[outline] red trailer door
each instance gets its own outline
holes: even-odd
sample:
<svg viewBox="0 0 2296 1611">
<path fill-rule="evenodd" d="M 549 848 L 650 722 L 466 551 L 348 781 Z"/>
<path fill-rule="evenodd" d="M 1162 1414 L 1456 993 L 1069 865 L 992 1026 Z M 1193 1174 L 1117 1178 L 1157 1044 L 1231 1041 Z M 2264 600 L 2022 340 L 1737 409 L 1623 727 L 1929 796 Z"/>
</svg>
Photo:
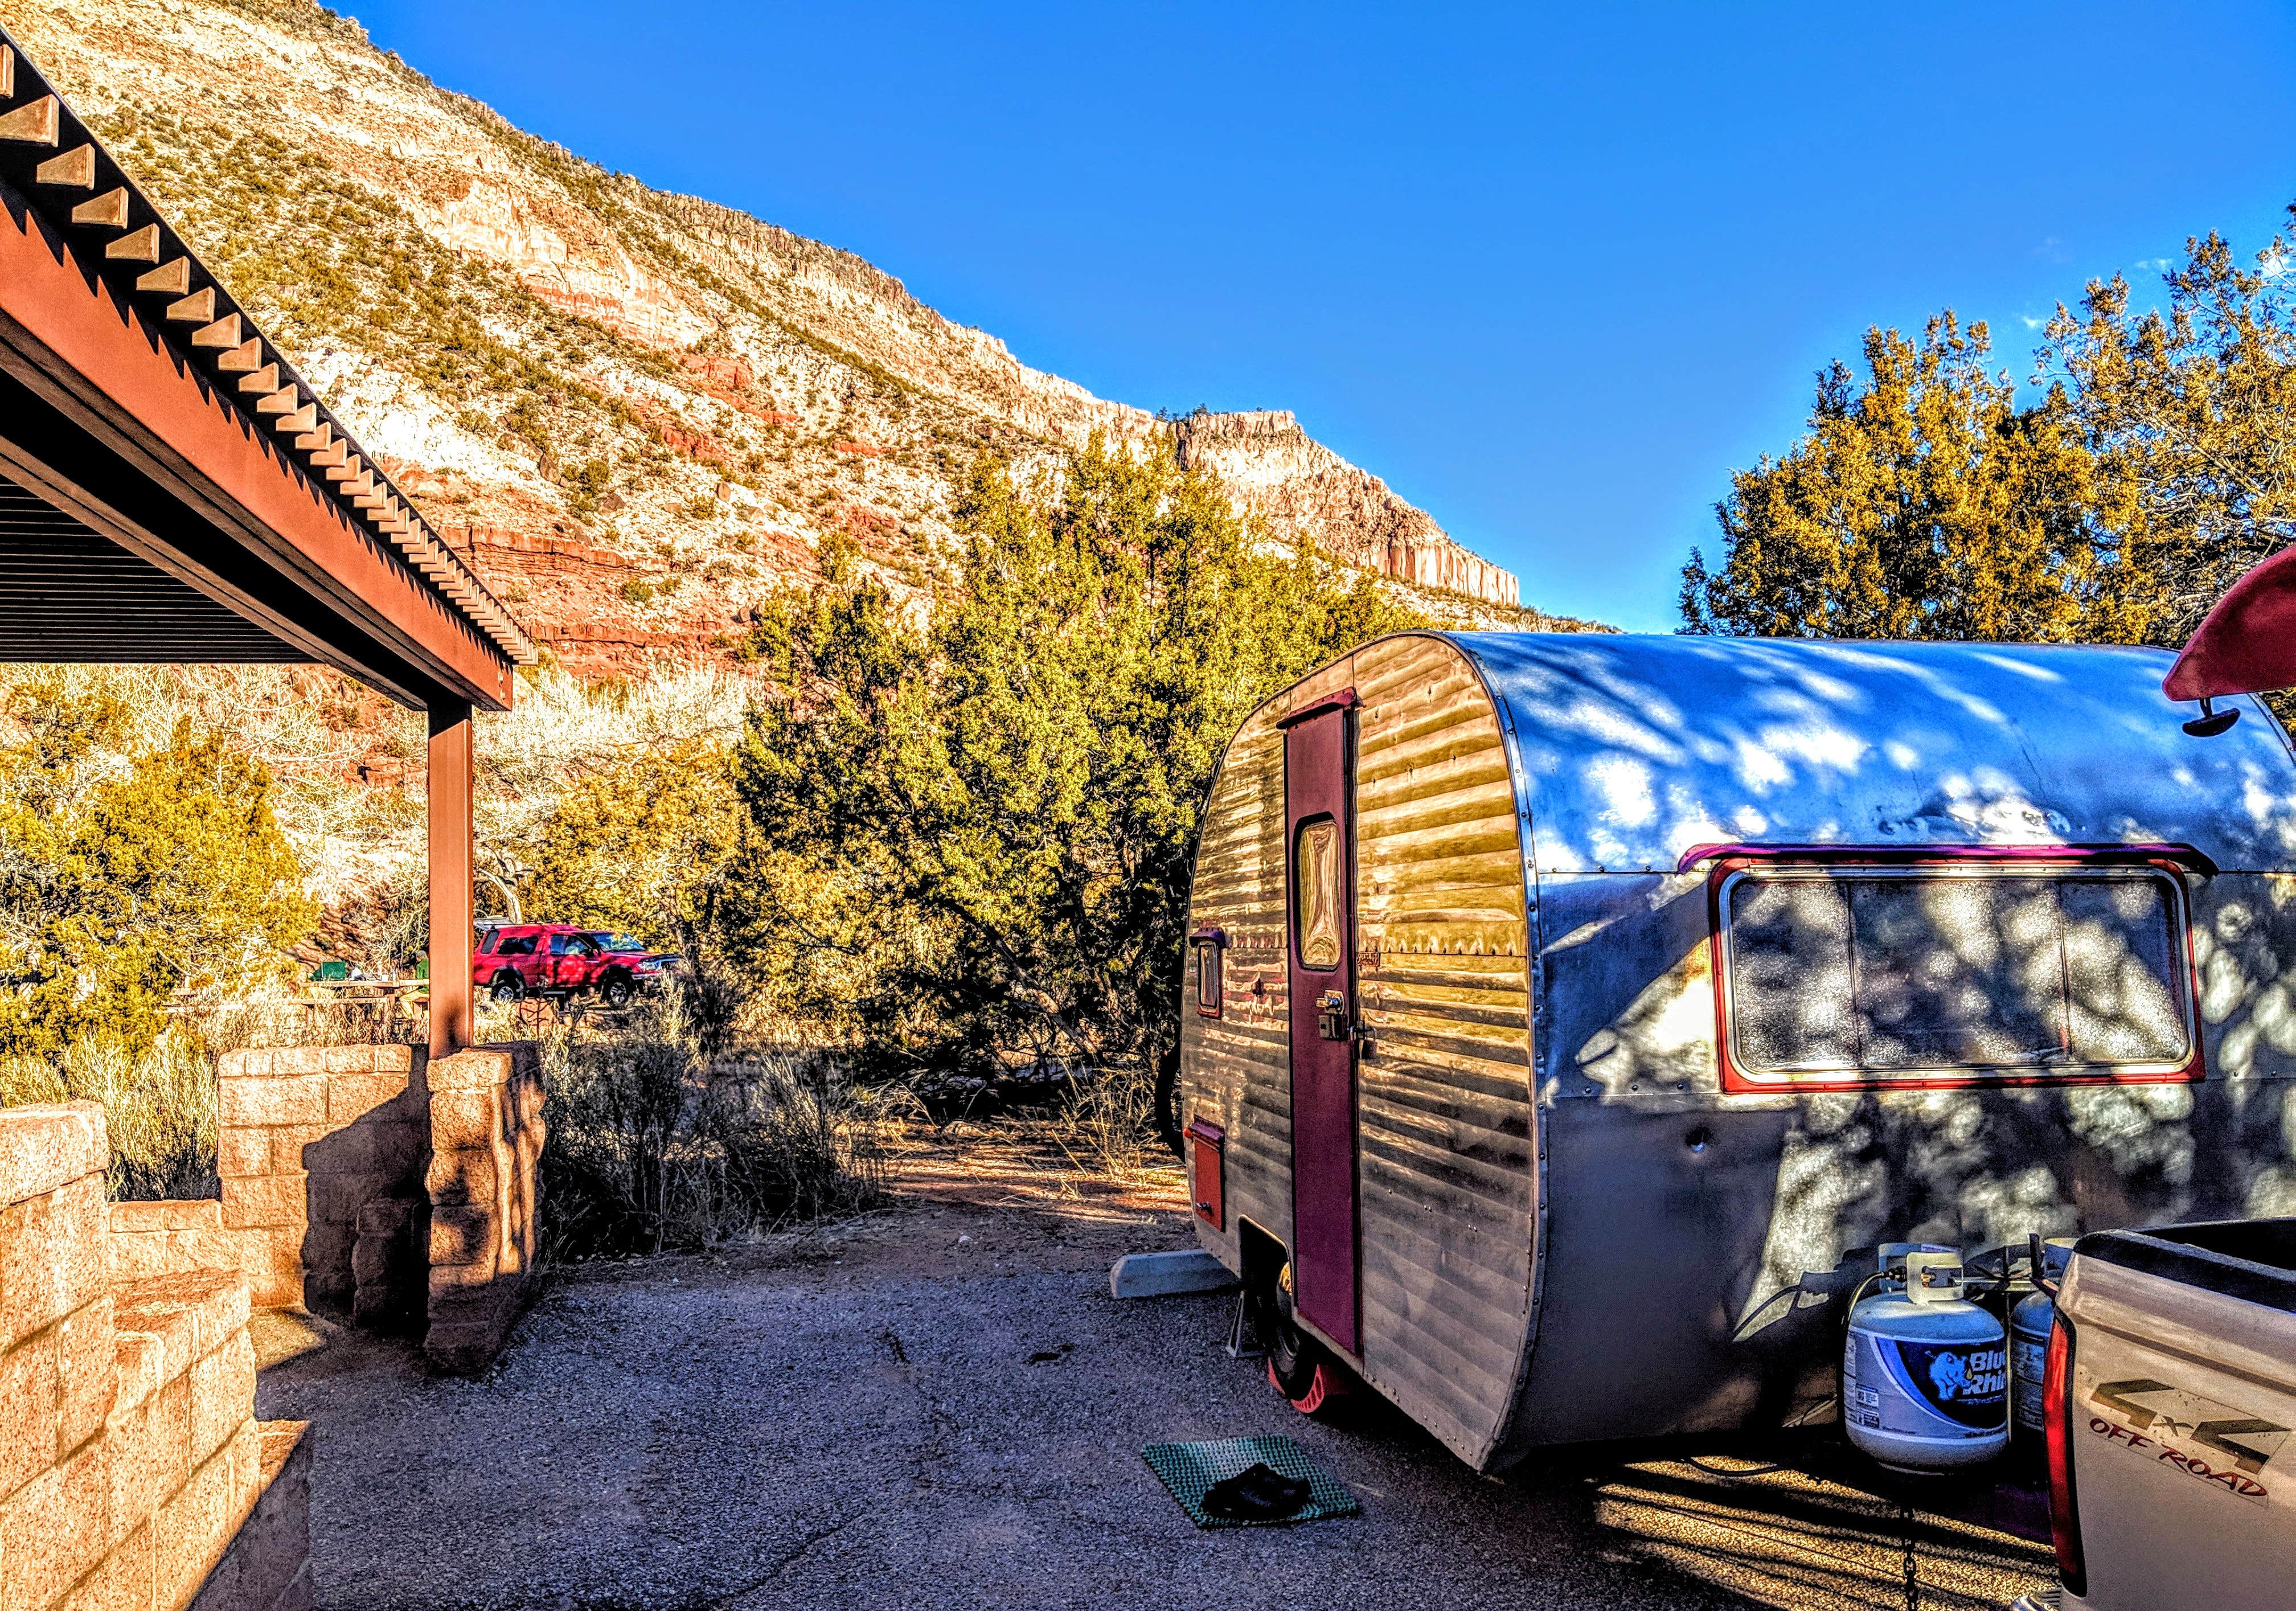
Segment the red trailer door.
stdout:
<svg viewBox="0 0 2296 1611">
<path fill-rule="evenodd" d="M 1352 693 L 1310 707 L 1290 720 L 1285 728 L 1285 776 L 1290 920 L 1289 967 L 1291 1094 L 1294 1228 L 1292 1258 L 1297 1311 L 1350 1353 L 1359 1352 L 1357 1257 L 1352 826 L 1353 700 Z"/>
</svg>

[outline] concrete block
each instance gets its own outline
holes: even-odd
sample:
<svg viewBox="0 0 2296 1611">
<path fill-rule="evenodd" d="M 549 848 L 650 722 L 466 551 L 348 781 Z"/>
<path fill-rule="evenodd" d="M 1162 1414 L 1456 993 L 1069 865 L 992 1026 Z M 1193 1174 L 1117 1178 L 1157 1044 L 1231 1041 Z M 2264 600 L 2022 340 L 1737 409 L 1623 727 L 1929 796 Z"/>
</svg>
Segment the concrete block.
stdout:
<svg viewBox="0 0 2296 1611">
<path fill-rule="evenodd" d="M 492 1146 L 499 1132 L 498 1094 L 493 1088 L 433 1091 L 428 1108 L 431 1148 L 434 1153 Z"/>
<path fill-rule="evenodd" d="M 40 1475 L 0 1506 L 0 1594 L 8 1607 L 44 1607 L 51 1605 L 98 1562 L 110 1544 L 110 1445 L 106 1439 L 88 1444 L 70 1460 Z"/>
<path fill-rule="evenodd" d="M 153 1524 L 155 1542 L 154 1582 L 155 1604 L 178 1606 L 187 1603 L 219 1560 L 229 1541 L 234 1506 L 232 1460 L 226 1450 L 196 1468 L 183 1487 L 163 1504 Z"/>
<path fill-rule="evenodd" d="M 269 1126 L 324 1123 L 326 1114 L 325 1075 L 316 1072 L 305 1074 L 240 1078 L 222 1077 L 218 1082 L 218 1122 L 224 1126 Z"/>
<path fill-rule="evenodd" d="M 152 1528 L 147 1525 L 135 1529 L 114 1545 L 94 1574 L 82 1582 L 63 1603 L 62 1611 L 151 1611 L 153 1556 Z"/>
<path fill-rule="evenodd" d="M 227 1125 L 219 1128 L 217 1175 L 226 1179 L 262 1176 L 270 1173 L 273 1168 L 273 1147 L 270 1130 L 261 1127 Z"/>
<path fill-rule="evenodd" d="M 58 1389 L 55 1336 L 48 1332 L 26 1341 L 0 1359 L 0 1499 L 8 1496 L 55 1463 Z"/>
<path fill-rule="evenodd" d="M 108 1134 L 102 1108 L 97 1102 L 83 1100 L 57 1104 L 38 1104 L 0 1109 L 0 1206 L 45 1195 L 70 1181 L 102 1171 L 108 1164 Z"/>
<path fill-rule="evenodd" d="M 307 1219 L 308 1175 L 299 1172 L 278 1172 L 259 1178 L 226 1179 L 222 1181 L 222 1219 L 228 1229 L 301 1227 Z"/>
<path fill-rule="evenodd" d="M 435 1099 L 441 1091 L 491 1090 L 507 1082 L 523 1063 L 538 1067 L 538 1053 L 532 1042 L 517 1042 L 503 1046 L 469 1048 L 427 1063 L 427 1084 Z"/>
<path fill-rule="evenodd" d="M 337 1133 L 337 1128 L 326 1122 L 273 1125 L 259 1132 L 269 1144 L 267 1166 L 260 1172 L 268 1174 L 308 1172 L 313 1167 L 327 1167 L 324 1162 L 306 1157 L 306 1148 L 325 1142 Z"/>
<path fill-rule="evenodd" d="M 1111 1269 L 1111 1295 L 1117 1299 L 1142 1298 L 1215 1291 L 1235 1285 L 1236 1279 L 1210 1253 L 1199 1249 L 1128 1254 L 1116 1261 Z"/>
<path fill-rule="evenodd" d="M 407 1094 L 407 1077 L 405 1072 L 362 1070 L 357 1073 L 331 1073 L 327 1085 L 328 1122 L 340 1127 L 371 1114 L 391 1107 Z"/>
<path fill-rule="evenodd" d="M 491 1262 L 496 1239 L 496 1217 L 490 1207 L 470 1205 L 439 1205 L 431 1212 L 428 1257 L 432 1267 L 471 1264 L 483 1261 Z"/>
<path fill-rule="evenodd" d="M 186 1483 L 193 1468 L 189 1454 L 191 1386 L 189 1377 L 179 1377 L 131 1411 L 115 1414 L 106 1440 L 112 1445 L 111 1508 L 114 1537 L 125 1537 L 156 1516 L 162 1505 Z"/>
<path fill-rule="evenodd" d="M 496 1200 L 502 1179 L 496 1153 L 491 1147 L 477 1147 L 435 1151 L 425 1180 L 427 1193 L 434 1204 L 470 1203 L 492 1205 Z"/>
<path fill-rule="evenodd" d="M 115 1333 L 115 1393 L 111 1414 L 114 1420 L 127 1415 L 163 1386 L 161 1350 L 158 1339 L 144 1334 Z"/>
<path fill-rule="evenodd" d="M 236 1334 L 244 1333 L 250 1308 L 246 1280 L 238 1271 L 201 1270 L 155 1278 L 122 1286 L 114 1294 L 115 1325 L 121 1333 L 142 1333 L 158 1338 L 162 1349 L 161 1380 L 171 1380 Z"/>
<path fill-rule="evenodd" d="M 106 1181 L 103 1175 L 96 1172 L 68 1183 L 52 1195 L 49 1229 L 51 1256 L 59 1262 L 62 1312 L 74 1312 L 102 1295 L 108 1286 Z"/>
<path fill-rule="evenodd" d="M 53 1192 L 0 1207 L 0 1348 L 10 1345 L 52 1325 L 64 1315 L 64 1262 L 52 1244 Z"/>
<path fill-rule="evenodd" d="M 250 1413 L 234 1431 L 229 1441 L 234 1483 L 235 1526 L 243 1521 L 256 1500 L 263 1483 L 260 1424 L 252 1418 L 251 1372 L 248 1408 Z"/>
<path fill-rule="evenodd" d="M 252 1346 L 246 1331 L 241 1330 L 211 1352 L 194 1362 L 190 1372 L 190 1459 L 201 1463 L 224 1446 L 252 1414 L 256 1374 Z"/>
<path fill-rule="evenodd" d="M 275 1309 L 299 1307 L 304 1302 L 305 1269 L 301 1252 L 302 1232 L 296 1228 L 275 1228 L 237 1231 L 238 1267 L 246 1280 L 251 1307 Z"/>
<path fill-rule="evenodd" d="M 340 1229 L 346 1238 L 354 1231 L 360 1211 L 373 1199 L 395 1195 L 404 1178 L 396 1172 L 363 1170 L 312 1176 L 306 1203 L 311 1222 Z"/>
<path fill-rule="evenodd" d="M 70 1315 L 54 1332 L 58 1383 L 57 1422 L 54 1448 L 55 1456 L 61 1459 L 101 1431 L 112 1408 L 118 1376 L 113 1299 L 108 1295 Z"/>
<path fill-rule="evenodd" d="M 137 1234 L 149 1232 L 214 1230 L 221 1229 L 220 1203 L 215 1198 L 173 1200 L 112 1202 L 108 1207 L 110 1229 L 115 1234 Z"/>
</svg>

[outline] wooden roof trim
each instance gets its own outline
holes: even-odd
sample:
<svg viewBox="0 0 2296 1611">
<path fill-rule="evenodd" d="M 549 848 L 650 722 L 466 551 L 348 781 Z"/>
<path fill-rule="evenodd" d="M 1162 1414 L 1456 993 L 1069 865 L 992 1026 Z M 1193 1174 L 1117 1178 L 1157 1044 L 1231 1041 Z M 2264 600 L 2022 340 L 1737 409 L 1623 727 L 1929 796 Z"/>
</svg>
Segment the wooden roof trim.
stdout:
<svg viewBox="0 0 2296 1611">
<path fill-rule="evenodd" d="M 155 323 L 200 326 L 188 339 L 186 355 L 222 375 L 247 377 L 239 387 L 247 400 L 237 404 L 255 420 L 283 414 L 297 426 L 294 452 L 313 459 L 310 468 L 334 481 L 331 466 L 355 454 L 371 479 L 378 474 L 318 394 L 270 344 L 140 191 L 5 34 L 0 29 L 0 140 L 68 148 L 35 168 L 32 203 L 52 226 L 124 231 L 104 245 L 103 262 L 149 266 L 126 289 L 135 297 L 167 297 L 169 302 L 154 311 Z M 453 589 L 411 564 L 515 664 L 532 664 L 537 657 L 534 645 L 450 545 L 438 542 Z M 368 482 L 398 503 L 401 519 L 437 541 L 436 535 L 384 476 Z M 90 191 L 101 182 L 111 186 L 101 195 L 57 207 L 37 188 Z M 347 514 L 382 533 L 375 517 L 382 501 L 347 500 Z M 294 402 L 267 410 L 264 405 L 299 388 L 315 416 L 307 425 Z M 307 448 L 301 444 L 322 423 L 332 434 Z"/>
</svg>

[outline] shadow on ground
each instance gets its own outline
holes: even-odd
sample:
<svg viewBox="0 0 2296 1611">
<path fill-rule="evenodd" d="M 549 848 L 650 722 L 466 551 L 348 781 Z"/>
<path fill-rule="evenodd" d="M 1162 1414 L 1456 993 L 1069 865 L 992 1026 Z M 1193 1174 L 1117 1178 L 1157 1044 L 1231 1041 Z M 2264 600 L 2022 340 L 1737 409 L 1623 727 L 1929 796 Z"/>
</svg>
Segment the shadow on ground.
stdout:
<svg viewBox="0 0 2296 1611">
<path fill-rule="evenodd" d="M 1495 1481 L 1477 1477 L 1405 1420 L 1375 1406 L 1337 1426 L 1304 1421 L 1277 1400 L 1254 1367 L 1225 1355 L 1227 1300 L 1206 1296 L 1119 1304 L 1107 1296 L 1106 1264 L 1119 1252 L 1186 1242 L 1174 1181 L 1095 1194 L 1021 1164 L 1004 1191 L 926 1160 L 898 1170 L 894 1206 L 858 1221 L 725 1255 L 588 1269 L 552 1286 L 494 1374 L 476 1383 L 424 1379 L 406 1348 L 346 1334 L 266 1369 L 258 1413 L 316 1422 L 313 1538 L 323 1605 L 351 1611 L 460 1611 L 466 1608 L 1062 1607 L 1905 1606 L 1901 1526 L 1888 1505 L 1792 1473 L 1733 1484 L 1680 1463 L 1556 1465 Z M 1139 1458 L 1145 1443 L 1270 1433 L 1292 1434 L 1356 1490 L 1362 1516 L 1289 1529 L 1196 1531 Z M 2043 1582 L 2044 1551 L 1998 1534 L 1924 1517 L 1915 1536 L 1923 1606 L 1996 1606 Z"/>
</svg>

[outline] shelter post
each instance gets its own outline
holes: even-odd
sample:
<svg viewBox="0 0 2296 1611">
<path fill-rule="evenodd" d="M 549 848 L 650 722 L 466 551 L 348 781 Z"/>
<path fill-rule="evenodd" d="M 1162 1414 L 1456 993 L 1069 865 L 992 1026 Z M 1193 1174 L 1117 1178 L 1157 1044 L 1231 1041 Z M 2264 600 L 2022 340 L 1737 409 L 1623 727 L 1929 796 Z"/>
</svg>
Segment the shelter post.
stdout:
<svg viewBox="0 0 2296 1611">
<path fill-rule="evenodd" d="M 472 707 L 465 701 L 440 700 L 430 705 L 427 775 L 430 1049 L 432 1058 L 443 1057 L 472 1044 L 475 1039 L 472 981 L 473 823 L 472 818 Z"/>
</svg>

